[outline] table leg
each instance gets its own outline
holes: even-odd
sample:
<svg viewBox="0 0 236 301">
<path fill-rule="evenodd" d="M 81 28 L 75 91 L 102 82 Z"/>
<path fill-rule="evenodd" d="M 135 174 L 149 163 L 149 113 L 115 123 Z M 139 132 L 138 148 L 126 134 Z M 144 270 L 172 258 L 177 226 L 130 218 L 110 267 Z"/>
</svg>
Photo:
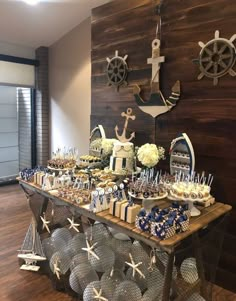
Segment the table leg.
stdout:
<svg viewBox="0 0 236 301">
<path fill-rule="evenodd" d="M 28 203 L 28 205 L 31 211 L 36 223 L 38 232 L 40 233 L 42 230 L 42 222 L 40 218 L 41 215 L 45 212 L 46 212 L 48 204 L 48 198 L 44 197 L 43 197 L 37 193 L 32 193 L 30 194 L 26 188 L 22 185 L 20 183 L 20 185 L 24 192 L 26 196 Z M 36 197 L 34 200 L 32 199 L 35 197 Z"/>
<path fill-rule="evenodd" d="M 162 301 L 169 301 L 170 299 L 170 293 L 172 281 L 172 276 L 174 260 L 174 252 L 173 252 L 168 255 L 168 257 L 167 264 L 165 269 L 164 278 L 163 292 L 162 297 Z"/>
<path fill-rule="evenodd" d="M 192 235 L 194 250 L 194 251 L 196 259 L 196 263 L 199 277 L 201 281 L 200 289 L 201 293 L 201 295 L 207 300 L 211 300 L 208 298 L 207 289 L 207 283 L 205 277 L 205 273 L 204 268 L 202 255 L 201 248 L 200 240 L 197 232 Z"/>
</svg>

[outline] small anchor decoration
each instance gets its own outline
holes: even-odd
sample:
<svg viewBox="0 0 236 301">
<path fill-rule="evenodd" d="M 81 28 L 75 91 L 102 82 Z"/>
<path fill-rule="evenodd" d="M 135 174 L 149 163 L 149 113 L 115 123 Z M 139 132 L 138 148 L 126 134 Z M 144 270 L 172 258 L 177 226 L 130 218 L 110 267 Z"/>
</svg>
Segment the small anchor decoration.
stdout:
<svg viewBox="0 0 236 301">
<path fill-rule="evenodd" d="M 121 135 L 118 134 L 118 130 L 119 130 L 118 126 L 116 124 L 115 130 L 117 139 L 121 142 L 123 143 L 131 141 L 135 136 L 135 132 L 132 132 L 129 138 L 126 138 L 126 133 L 128 125 L 129 119 L 134 120 L 135 120 L 136 116 L 134 115 L 132 115 L 132 109 L 130 108 L 128 108 L 126 112 L 127 113 L 123 112 L 122 111 L 121 116 L 126 118 L 124 125 L 123 131 Z"/>
<path fill-rule="evenodd" d="M 151 115 L 154 118 L 171 110 L 176 104 L 180 97 L 180 81 L 176 81 L 176 82 L 172 88 L 172 92 L 168 99 L 165 99 L 160 89 L 159 77 L 160 69 L 160 64 L 165 62 L 165 57 L 160 55 L 160 41 L 157 37 L 158 31 L 158 26 L 157 24 L 156 37 L 152 42 L 152 58 L 148 58 L 147 61 L 148 64 L 152 64 L 152 70 L 151 91 L 151 95 L 149 101 L 145 101 L 141 98 L 140 94 L 141 90 L 139 86 L 135 85 L 133 92 L 136 102 L 140 109 L 144 112 Z"/>
</svg>

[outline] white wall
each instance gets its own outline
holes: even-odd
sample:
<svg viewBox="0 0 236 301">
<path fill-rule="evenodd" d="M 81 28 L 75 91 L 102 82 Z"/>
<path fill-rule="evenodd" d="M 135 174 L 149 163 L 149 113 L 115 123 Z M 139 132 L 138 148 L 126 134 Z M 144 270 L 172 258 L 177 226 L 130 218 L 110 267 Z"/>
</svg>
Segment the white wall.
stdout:
<svg viewBox="0 0 236 301">
<path fill-rule="evenodd" d="M 0 41 L 0 54 L 15 56 L 32 59 L 36 58 L 35 57 L 35 49 L 33 48 L 20 45 L 13 44 L 2 41 Z"/>
<path fill-rule="evenodd" d="M 58 147 L 68 146 L 78 148 L 80 154 L 87 154 L 88 150 L 90 130 L 91 84 L 91 25 L 90 18 L 88 18 L 50 47 L 49 52 L 49 73 L 50 95 L 50 125 L 51 151 L 53 151 Z"/>
</svg>

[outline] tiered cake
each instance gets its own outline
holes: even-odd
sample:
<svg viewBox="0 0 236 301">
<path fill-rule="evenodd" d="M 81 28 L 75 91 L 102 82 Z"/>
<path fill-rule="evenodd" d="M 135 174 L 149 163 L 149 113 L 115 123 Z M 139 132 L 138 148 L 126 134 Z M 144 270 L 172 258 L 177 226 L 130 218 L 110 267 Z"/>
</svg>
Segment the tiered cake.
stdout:
<svg viewBox="0 0 236 301">
<path fill-rule="evenodd" d="M 110 158 L 110 170 L 117 174 L 131 174 L 134 170 L 135 163 L 134 160 L 134 144 L 130 142 L 135 136 L 135 132 L 131 133 L 130 137 L 128 139 L 126 136 L 126 132 L 128 127 L 128 123 L 129 119 L 134 120 L 135 120 L 135 115 L 132 115 L 132 109 L 128 108 L 126 112 L 127 113 L 123 112 L 122 111 L 121 116 L 125 118 L 125 121 L 123 130 L 121 136 L 118 132 L 119 128 L 116 125 L 115 130 L 116 136 L 119 141 L 115 142 L 113 148 L 112 156 Z"/>
<path fill-rule="evenodd" d="M 130 142 L 123 142 L 125 143 L 119 142 L 117 142 L 114 144 L 112 156 L 110 158 L 110 169 L 116 173 L 118 174 L 127 173 L 131 173 L 134 169 L 134 144 Z"/>
</svg>

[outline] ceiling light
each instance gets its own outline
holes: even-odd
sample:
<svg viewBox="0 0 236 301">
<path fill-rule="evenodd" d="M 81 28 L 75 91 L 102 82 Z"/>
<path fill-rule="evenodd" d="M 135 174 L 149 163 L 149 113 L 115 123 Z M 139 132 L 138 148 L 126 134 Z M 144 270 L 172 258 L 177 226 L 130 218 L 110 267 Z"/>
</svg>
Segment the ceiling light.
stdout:
<svg viewBox="0 0 236 301">
<path fill-rule="evenodd" d="M 30 5 L 35 5 L 39 3 L 39 0 L 23 0 L 24 2 Z"/>
</svg>

